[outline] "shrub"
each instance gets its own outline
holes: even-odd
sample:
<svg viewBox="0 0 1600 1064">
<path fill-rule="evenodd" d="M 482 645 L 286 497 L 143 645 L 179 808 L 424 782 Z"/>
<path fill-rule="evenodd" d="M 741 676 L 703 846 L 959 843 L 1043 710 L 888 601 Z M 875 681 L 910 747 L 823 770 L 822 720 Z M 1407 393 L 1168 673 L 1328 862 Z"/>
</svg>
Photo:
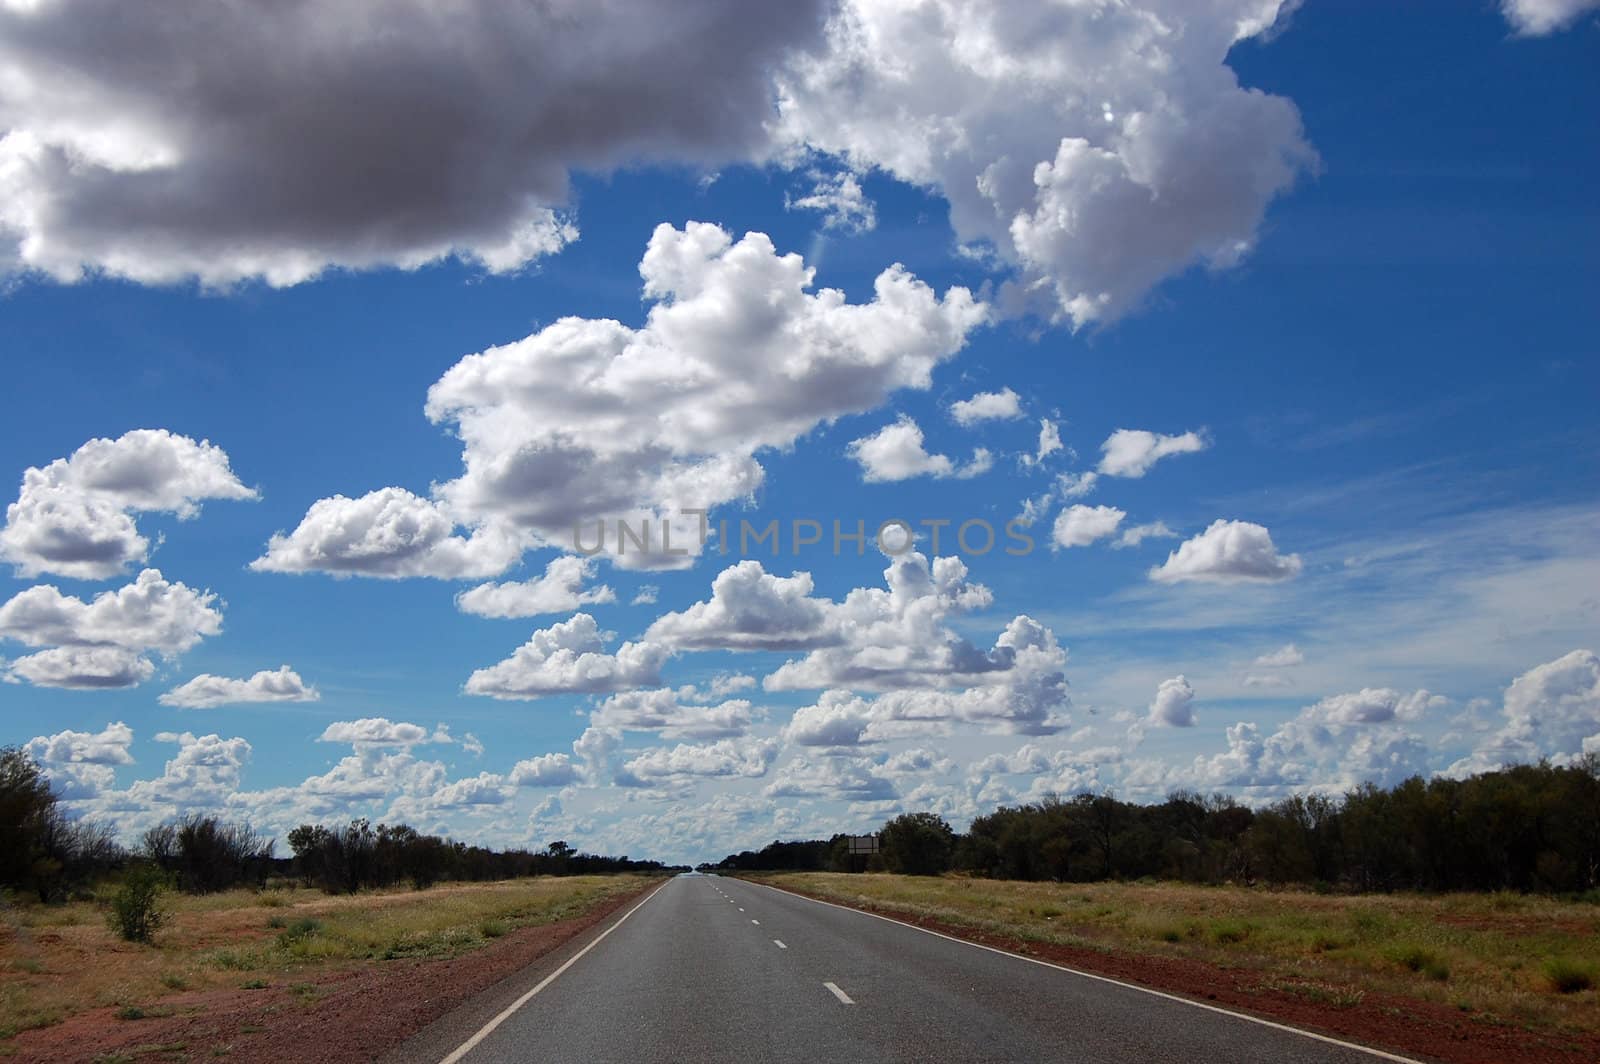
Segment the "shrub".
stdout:
<svg viewBox="0 0 1600 1064">
<path fill-rule="evenodd" d="M 508 926 L 503 920 L 491 919 L 483 921 L 480 927 L 480 932 L 486 938 L 498 938 L 508 933 Z"/>
<path fill-rule="evenodd" d="M 110 925 L 124 940 L 136 942 L 149 942 L 165 921 L 167 914 L 162 903 L 162 894 L 170 888 L 167 875 L 153 865 L 139 864 L 131 868 L 111 900 Z"/>
<path fill-rule="evenodd" d="M 279 945 L 288 946 L 302 940 L 307 939 L 319 933 L 322 925 L 318 920 L 307 918 L 303 918 L 296 921 L 280 933 L 278 939 Z"/>
<path fill-rule="evenodd" d="M 1564 994 L 1576 993 L 1589 989 L 1596 984 L 1596 971 L 1594 965 L 1568 958 L 1554 957 L 1546 961 L 1543 971 L 1546 980 L 1552 990 Z"/>
</svg>

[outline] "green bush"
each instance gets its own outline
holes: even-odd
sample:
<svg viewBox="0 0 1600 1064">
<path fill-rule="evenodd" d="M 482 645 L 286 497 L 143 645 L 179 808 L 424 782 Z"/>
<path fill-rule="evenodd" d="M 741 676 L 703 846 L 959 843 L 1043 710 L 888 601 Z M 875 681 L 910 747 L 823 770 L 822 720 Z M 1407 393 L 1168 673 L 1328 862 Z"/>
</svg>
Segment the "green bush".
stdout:
<svg viewBox="0 0 1600 1064">
<path fill-rule="evenodd" d="M 165 921 L 167 914 L 162 902 L 162 896 L 169 888 L 169 877 L 158 868 L 147 864 L 139 864 L 130 869 L 112 898 L 109 919 L 112 929 L 125 940 L 135 942 L 149 942 Z"/>
<path fill-rule="evenodd" d="M 319 921 L 309 918 L 303 918 L 296 921 L 280 933 L 278 940 L 280 946 L 289 946 L 299 941 L 313 937 L 321 931 L 322 926 Z"/>
<path fill-rule="evenodd" d="M 1568 958 L 1555 957 L 1548 959 L 1543 968 L 1545 978 L 1553 990 L 1561 994 L 1577 993 L 1591 988 L 1596 983 L 1596 971 L 1593 965 Z"/>
</svg>

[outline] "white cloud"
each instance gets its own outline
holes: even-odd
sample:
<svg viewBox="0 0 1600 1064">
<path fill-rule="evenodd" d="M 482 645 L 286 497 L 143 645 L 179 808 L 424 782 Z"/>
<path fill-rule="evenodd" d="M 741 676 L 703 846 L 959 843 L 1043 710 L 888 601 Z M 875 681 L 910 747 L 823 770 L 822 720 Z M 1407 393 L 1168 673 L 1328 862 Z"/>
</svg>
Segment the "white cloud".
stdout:
<svg viewBox="0 0 1600 1064">
<path fill-rule="evenodd" d="M 552 753 L 517 762 L 509 776 L 510 783 L 518 787 L 560 787 L 579 782 L 580 776 L 577 766 L 569 755 L 562 753 Z"/>
<path fill-rule="evenodd" d="M 1196 722 L 1193 707 L 1194 689 L 1182 674 L 1160 682 L 1154 699 L 1149 706 L 1148 719 L 1150 723 L 1176 727 L 1192 727 Z"/>
<path fill-rule="evenodd" d="M 630 605 L 651 605 L 657 602 L 660 590 L 657 585 L 646 584 L 640 586 L 631 601 Z"/>
<path fill-rule="evenodd" d="M 842 637 L 832 624 L 833 603 L 824 598 L 812 598 L 814 586 L 810 573 L 797 572 L 786 578 L 767 573 L 758 560 L 744 560 L 725 569 L 713 579 L 710 599 L 656 619 L 644 638 L 682 649 L 786 650 L 807 649 L 838 643 Z"/>
<path fill-rule="evenodd" d="M 579 613 L 568 620 L 534 632 L 531 639 L 501 663 L 474 671 L 465 684 L 466 693 L 505 699 L 522 699 L 562 693 L 606 693 L 657 684 L 660 678 L 660 670 L 670 653 L 667 647 L 647 642 L 624 642 L 613 655 L 603 648 L 613 634 L 601 631 L 591 614 Z"/>
<path fill-rule="evenodd" d="M 1105 475 L 1140 479 L 1158 460 L 1168 456 L 1203 451 L 1207 446 L 1206 438 L 1198 432 L 1190 431 L 1177 436 L 1164 435 L 1144 430 L 1117 429 L 1103 442 L 1098 471 Z"/>
<path fill-rule="evenodd" d="M 1417 722 L 1421 720 L 1428 709 L 1444 705 L 1448 701 L 1421 688 L 1409 694 L 1387 688 L 1365 688 L 1359 691 L 1327 697 L 1302 712 L 1302 720 L 1335 725 L 1372 724 L 1393 721 Z"/>
<path fill-rule="evenodd" d="M 715 704 L 685 703 L 682 692 L 668 688 L 617 693 L 603 700 L 591 714 L 591 722 L 596 726 L 626 731 L 656 731 L 665 738 L 711 739 L 743 736 L 748 730 L 755 716 L 751 702 L 741 699 L 728 700 Z"/>
<path fill-rule="evenodd" d="M 176 688 L 161 695 L 158 700 L 161 704 L 183 708 L 210 708 L 231 704 L 317 701 L 321 695 L 285 664 L 275 671 L 267 670 L 258 671 L 245 681 L 203 673 Z"/>
<path fill-rule="evenodd" d="M 149 679 L 154 673 L 154 663 L 137 652 L 113 647 L 88 647 L 75 646 L 53 648 L 16 658 L 6 666 L 5 678 L 25 681 L 39 687 L 93 690 L 135 686 Z"/>
<path fill-rule="evenodd" d="M 529 545 L 526 539 L 503 527 L 478 528 L 465 538 L 454 534 L 455 524 L 444 507 L 399 488 L 384 488 L 354 499 L 339 495 L 316 501 L 293 532 L 272 535 L 266 554 L 251 563 L 252 570 L 288 573 L 325 572 L 341 577 L 354 575 L 384 578 L 432 577 L 444 579 L 471 579 L 497 575 L 514 563 Z"/>
<path fill-rule="evenodd" d="M 947 0 L 911 5 L 847 0 L 830 21 L 827 51 L 797 59 L 779 76 L 779 134 L 798 144 L 840 155 L 859 170 L 877 167 L 915 185 L 937 188 L 950 201 L 950 220 L 962 242 L 988 244 L 1023 274 L 1019 289 L 1048 300 L 1048 309 L 1079 325 L 1124 314 L 1157 282 L 1197 262 L 1229 267 L 1247 253 L 1267 204 L 1314 160 L 1293 105 L 1281 97 L 1243 89 L 1225 62 L 1230 47 L 1273 26 L 1280 5 L 1270 0 L 1227 0 L 1206 6 L 1154 0 L 1110 6 Z"/>
<path fill-rule="evenodd" d="M 108 724 L 98 733 L 65 730 L 48 736 L 36 736 L 23 746 L 25 750 L 42 767 L 62 800 L 72 801 L 91 798 L 114 787 L 115 766 L 134 764 L 130 751 L 134 736 L 131 728 L 120 721 Z"/>
<path fill-rule="evenodd" d="M 585 582 L 594 578 L 596 569 L 595 560 L 564 554 L 549 562 L 542 577 L 522 582 L 494 583 L 483 584 L 462 593 L 456 597 L 457 607 L 463 612 L 480 616 L 499 618 L 516 618 L 573 611 L 585 605 L 615 602 L 615 593 L 607 586 L 584 588 Z"/>
<path fill-rule="evenodd" d="M 1192 581 L 1216 583 L 1273 582 L 1291 579 L 1300 573 L 1303 564 L 1298 554 L 1279 555 L 1266 527 L 1243 521 L 1218 519 L 1204 531 L 1181 544 L 1162 565 L 1151 569 L 1149 575 L 1152 580 L 1165 583 Z"/>
<path fill-rule="evenodd" d="M 967 427 L 986 421 L 1015 419 L 1023 416 L 1019 395 L 1008 386 L 994 392 L 980 392 L 967 399 L 954 402 L 949 407 L 950 416 L 957 424 Z"/>
<path fill-rule="evenodd" d="M 1524 36 L 1541 36 L 1550 34 L 1569 27 L 1585 15 L 1600 10 L 1600 0 L 1501 0 L 1502 13 L 1518 33 Z"/>
<path fill-rule="evenodd" d="M 816 40 L 822 5 L 808 0 L 759 11 L 734 0 L 684 0 L 667 20 L 650 0 L 513 4 L 476 0 L 442 6 L 420 0 L 353 0 L 334 12 L 281 4 L 229 5 L 198 19 L 174 9 L 122 20 L 109 0 L 59 0 L 35 6 L 0 5 L 0 127 L 0 260 L 66 281 L 97 272 L 148 283 L 169 283 L 193 276 L 212 286 L 258 277 L 273 285 L 297 284 L 331 268 L 414 267 L 451 255 L 495 272 L 511 271 L 575 238 L 575 228 L 552 209 L 567 200 L 569 173 L 654 160 L 698 164 L 765 154 L 772 93 L 770 72 L 788 50 Z"/>
<path fill-rule="evenodd" d="M 1537 666 L 1517 677 L 1505 692 L 1503 707 L 1504 724 L 1481 742 L 1471 755 L 1452 765 L 1448 771 L 1452 776 L 1495 769 L 1509 763 L 1529 763 L 1545 756 L 1563 761 L 1587 752 L 1600 752 L 1600 658 L 1591 650 L 1575 650 L 1557 659 Z"/>
<path fill-rule="evenodd" d="M 880 406 L 898 388 L 929 388 L 933 368 L 956 353 L 988 312 L 966 289 L 952 288 L 943 299 L 896 265 L 877 276 L 871 302 L 850 305 L 838 290 L 809 291 L 813 275 L 798 255 L 779 255 L 766 235 L 750 232 L 737 242 L 715 224 L 690 223 L 682 230 L 659 225 L 639 266 L 651 307 L 641 329 L 604 319 L 564 318 L 521 340 L 463 358 L 430 388 L 426 409 L 431 421 L 449 425 L 464 444 L 462 477 L 435 486 L 432 502 L 393 487 L 358 500 L 322 500 L 292 535 L 275 537 L 257 568 L 451 577 L 494 575 L 532 545 L 574 548 L 574 530 L 608 520 L 658 530 L 651 551 L 624 553 L 614 541 L 606 549 L 618 565 L 669 568 L 690 564 L 702 526 L 683 511 L 704 510 L 752 494 L 765 477 L 756 452 L 787 447 L 821 423 Z M 674 547 L 661 546 L 659 531 L 670 520 Z M 470 540 L 451 536 L 453 524 L 474 529 Z"/>
<path fill-rule="evenodd" d="M 777 753 L 777 743 L 772 740 L 746 740 L 726 739 L 706 745 L 679 744 L 671 748 L 652 749 L 626 762 L 618 776 L 619 784 L 645 786 L 693 778 L 752 778 L 765 776 Z"/>
<path fill-rule="evenodd" d="M 1125 511 L 1114 507 L 1076 504 L 1059 513 L 1052 529 L 1052 544 L 1057 547 L 1067 548 L 1087 546 L 1100 539 L 1113 535 L 1126 515 Z"/>
<path fill-rule="evenodd" d="M 898 481 L 925 475 L 936 479 L 952 477 L 969 478 L 987 471 L 992 465 L 992 457 L 986 449 L 979 448 L 967 465 L 959 467 L 946 455 L 929 453 L 925 450 L 923 431 L 909 416 L 902 415 L 896 422 L 867 437 L 856 439 L 849 444 L 847 454 L 862 467 L 864 482 Z"/>
<path fill-rule="evenodd" d="M 807 195 L 795 198 L 785 197 L 785 209 L 813 210 L 823 214 L 823 228 L 854 234 L 870 231 L 876 227 L 876 214 L 874 204 L 864 194 L 857 176 L 848 170 L 829 175 L 814 171 L 810 174 L 813 184 Z"/>
<path fill-rule="evenodd" d="M 201 501 L 212 499 L 254 499 L 258 495 L 234 476 L 227 455 L 220 447 L 163 430 L 132 430 L 116 439 L 99 438 L 88 441 L 67 458 L 25 470 L 18 500 L 8 506 L 6 525 L 0 529 L 0 558 L 14 565 L 19 576 L 30 577 L 47 572 L 82 579 L 104 579 L 118 576 L 130 565 L 148 558 L 149 541 L 138 533 L 130 512 L 164 511 L 188 520 L 198 515 Z"/>
<path fill-rule="evenodd" d="M 1127 527 L 1112 545 L 1114 549 L 1124 549 L 1138 546 L 1147 539 L 1157 539 L 1176 538 L 1178 534 L 1161 521 Z"/>
<path fill-rule="evenodd" d="M 887 801 L 899 796 L 893 781 L 881 774 L 872 762 L 863 758 L 830 757 L 815 761 L 802 757 L 795 757 L 780 768 L 773 781 L 763 792 L 769 797 L 814 797 L 828 799 L 858 801 Z"/>
<path fill-rule="evenodd" d="M 426 743 L 448 743 L 452 741 L 442 725 L 430 732 L 427 728 L 413 723 L 392 721 L 382 717 L 333 722 L 326 726 L 318 741 L 351 744 L 359 751 L 385 747 L 407 748 Z"/>
<path fill-rule="evenodd" d="M 1259 656 L 1254 660 L 1253 664 L 1258 667 L 1269 668 L 1285 668 L 1300 665 L 1305 661 L 1303 652 L 1293 643 L 1288 643 L 1278 649 Z"/>
<path fill-rule="evenodd" d="M 1061 438 L 1058 424 L 1052 419 L 1041 419 L 1036 449 L 1033 455 L 1023 454 L 1019 456 L 1019 462 L 1025 468 L 1040 466 L 1049 455 L 1065 450 Z M 1087 492 L 1093 485 L 1092 479 L 1083 489 L 1083 493 Z"/>
<path fill-rule="evenodd" d="M 195 591 L 180 583 L 167 582 L 158 570 L 146 569 L 131 583 L 117 590 L 103 592 L 87 603 L 50 585 L 38 585 L 24 590 L 0 606 L 0 638 L 15 640 L 28 646 L 54 648 L 17 659 L 9 664 L 9 674 L 41 686 L 92 688 L 131 686 L 149 678 L 155 666 L 144 656 L 152 652 L 170 660 L 221 629 L 222 618 L 213 593 Z"/>
</svg>

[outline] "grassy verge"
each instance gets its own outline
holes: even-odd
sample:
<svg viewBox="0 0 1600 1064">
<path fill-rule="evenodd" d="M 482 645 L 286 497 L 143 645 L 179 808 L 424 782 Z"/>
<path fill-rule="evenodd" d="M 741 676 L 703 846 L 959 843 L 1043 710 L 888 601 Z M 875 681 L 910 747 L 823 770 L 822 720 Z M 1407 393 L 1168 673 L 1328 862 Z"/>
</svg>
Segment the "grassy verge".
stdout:
<svg viewBox="0 0 1600 1064">
<path fill-rule="evenodd" d="M 317 973 L 342 966 L 404 958 L 446 957 L 477 948 L 516 929 L 579 916 L 607 900 L 644 886 L 644 877 L 621 875 L 523 879 L 491 883 L 441 885 L 422 892 L 400 890 L 331 897 L 313 890 L 233 891 L 201 897 L 166 895 L 171 917 L 149 947 L 119 941 L 107 927 L 105 898 L 50 907 L 15 902 L 0 906 L 0 1045 L 20 1031 L 53 1024 L 79 1012 L 115 1005 L 126 1019 L 159 1014 L 174 1007 L 162 1001 L 199 991 L 260 987 L 292 977 L 315 993 L 311 980 Z"/>
<path fill-rule="evenodd" d="M 1329 896 L 1306 892 L 1159 884 L 1044 884 L 962 878 L 810 873 L 763 876 L 764 881 L 846 903 L 1022 939 L 1123 954 L 1187 958 L 1230 969 L 1250 969 L 1262 988 L 1292 993 L 1334 1008 L 1358 1004 L 1367 992 L 1383 992 L 1451 1005 L 1483 1022 L 1510 1024 L 1545 1032 L 1600 1034 L 1600 904 L 1507 894 Z"/>
</svg>

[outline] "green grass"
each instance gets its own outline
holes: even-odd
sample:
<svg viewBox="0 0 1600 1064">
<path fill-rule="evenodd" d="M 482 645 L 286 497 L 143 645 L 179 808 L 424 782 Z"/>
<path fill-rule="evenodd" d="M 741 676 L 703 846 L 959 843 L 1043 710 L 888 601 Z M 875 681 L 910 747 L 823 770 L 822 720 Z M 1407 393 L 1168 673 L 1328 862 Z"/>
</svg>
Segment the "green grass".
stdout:
<svg viewBox="0 0 1600 1064">
<path fill-rule="evenodd" d="M 1258 986 L 1343 1008 L 1356 1006 L 1373 993 L 1408 997 L 1468 1012 L 1474 1020 L 1547 1032 L 1600 1033 L 1600 908 L 1591 900 L 1514 894 L 1363 895 L 1151 882 L 1066 884 L 995 881 L 959 876 L 925 877 L 809 873 L 768 875 L 765 880 L 849 904 L 1027 941 L 1119 954 L 1186 957 L 1235 971 L 1256 972 Z"/>
<path fill-rule="evenodd" d="M 46 907 L 21 898 L 0 911 L 0 1059 L 9 1054 L 12 1036 L 94 1009 L 137 1009 L 149 1016 L 164 996 L 178 992 L 234 989 L 247 984 L 299 987 L 336 967 L 402 958 L 446 958 L 478 948 L 517 929 L 582 915 L 604 901 L 642 887 L 649 881 L 639 876 L 577 876 L 560 878 L 540 877 L 478 884 L 446 883 L 424 893 L 398 889 L 335 897 L 290 885 L 262 892 L 238 890 L 203 896 L 168 895 L 173 915 L 154 948 L 133 949 L 119 942 L 107 927 L 100 907 L 110 896 Z M 311 994 L 295 990 L 296 997 L 309 1001 Z"/>
<path fill-rule="evenodd" d="M 1545 962 L 1542 971 L 1551 989 L 1560 994 L 1573 994 L 1592 989 L 1597 981 L 1597 968 L 1595 964 L 1576 960 L 1566 957 L 1552 957 Z"/>
</svg>

